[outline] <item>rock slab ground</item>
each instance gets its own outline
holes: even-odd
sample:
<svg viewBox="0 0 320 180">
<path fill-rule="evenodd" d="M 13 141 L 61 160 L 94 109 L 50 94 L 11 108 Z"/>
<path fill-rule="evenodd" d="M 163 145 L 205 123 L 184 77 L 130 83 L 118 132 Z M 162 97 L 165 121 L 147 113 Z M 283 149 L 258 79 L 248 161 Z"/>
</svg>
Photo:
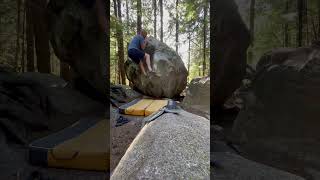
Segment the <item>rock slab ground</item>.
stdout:
<svg viewBox="0 0 320 180">
<path fill-rule="evenodd" d="M 114 171 L 111 178 L 112 180 L 125 179 L 210 179 L 210 124 L 209 120 L 182 110 L 180 115 L 169 113 L 164 114 L 157 119 L 144 126 L 130 146 Z"/>
</svg>

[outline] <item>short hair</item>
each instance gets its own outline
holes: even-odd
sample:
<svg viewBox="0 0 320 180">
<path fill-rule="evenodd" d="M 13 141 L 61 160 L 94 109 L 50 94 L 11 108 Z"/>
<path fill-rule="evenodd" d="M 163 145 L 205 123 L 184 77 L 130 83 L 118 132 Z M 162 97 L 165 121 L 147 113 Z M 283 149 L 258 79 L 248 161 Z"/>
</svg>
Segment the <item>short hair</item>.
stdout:
<svg viewBox="0 0 320 180">
<path fill-rule="evenodd" d="M 141 35 L 147 35 L 148 34 L 146 30 L 145 29 L 141 29 L 140 32 Z"/>
</svg>

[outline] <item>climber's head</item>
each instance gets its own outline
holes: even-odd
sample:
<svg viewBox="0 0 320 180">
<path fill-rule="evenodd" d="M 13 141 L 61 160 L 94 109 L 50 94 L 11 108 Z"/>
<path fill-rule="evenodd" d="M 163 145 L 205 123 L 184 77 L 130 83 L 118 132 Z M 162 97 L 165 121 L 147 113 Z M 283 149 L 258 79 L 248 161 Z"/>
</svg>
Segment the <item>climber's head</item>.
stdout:
<svg viewBox="0 0 320 180">
<path fill-rule="evenodd" d="M 140 34 L 141 35 L 145 38 L 147 37 L 147 31 L 145 29 L 141 29 Z"/>
</svg>

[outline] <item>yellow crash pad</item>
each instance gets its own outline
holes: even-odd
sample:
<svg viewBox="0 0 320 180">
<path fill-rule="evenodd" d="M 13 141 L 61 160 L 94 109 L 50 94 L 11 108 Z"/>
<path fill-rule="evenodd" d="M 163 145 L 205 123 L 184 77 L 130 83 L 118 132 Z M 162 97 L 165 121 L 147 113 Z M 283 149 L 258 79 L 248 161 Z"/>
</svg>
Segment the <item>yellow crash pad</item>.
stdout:
<svg viewBox="0 0 320 180">
<path fill-rule="evenodd" d="M 106 120 L 96 120 L 84 119 L 86 120 L 81 120 L 73 125 L 57 133 L 38 140 L 29 145 L 29 157 L 32 164 L 37 165 L 42 165 L 50 167 L 70 168 L 77 169 L 88 170 L 109 171 L 109 150 L 108 145 L 109 140 L 108 135 L 109 127 Z"/>
<path fill-rule="evenodd" d="M 125 114 L 132 115 L 144 116 L 145 114 L 145 109 L 150 106 L 151 103 L 153 103 L 153 100 L 151 99 L 143 99 L 141 100 L 129 107 L 125 109 Z"/>
<path fill-rule="evenodd" d="M 143 115 L 148 116 L 155 112 L 160 110 L 160 109 L 168 104 L 168 100 L 154 100 L 145 110 L 145 114 Z"/>
<path fill-rule="evenodd" d="M 148 116 L 153 113 L 159 110 L 168 104 L 168 100 L 164 100 L 146 99 L 136 99 L 136 100 L 124 105 L 119 108 L 119 112 L 123 114 L 141 116 Z"/>
</svg>

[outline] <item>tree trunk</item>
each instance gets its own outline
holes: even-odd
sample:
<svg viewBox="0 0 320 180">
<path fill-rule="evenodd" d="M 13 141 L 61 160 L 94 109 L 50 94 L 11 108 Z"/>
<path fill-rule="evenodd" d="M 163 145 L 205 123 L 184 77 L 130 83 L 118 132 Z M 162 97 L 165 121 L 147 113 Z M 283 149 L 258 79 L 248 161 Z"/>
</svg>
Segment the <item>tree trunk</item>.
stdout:
<svg viewBox="0 0 320 180">
<path fill-rule="evenodd" d="M 179 0 L 176 0 L 176 51 L 178 54 L 179 40 L 179 15 L 178 10 Z"/>
<path fill-rule="evenodd" d="M 251 39 L 250 46 L 248 53 L 248 63 L 251 64 L 253 60 L 253 51 L 252 49 L 254 45 L 254 33 L 255 11 L 255 0 L 251 0 L 250 7 L 250 35 Z"/>
<path fill-rule="evenodd" d="M 297 46 L 300 47 L 302 46 L 303 36 L 303 0 L 297 0 L 297 12 L 298 16 L 297 25 L 298 29 L 297 34 Z"/>
<path fill-rule="evenodd" d="M 190 54 L 191 46 L 191 34 L 189 31 L 188 36 L 188 68 L 187 66 L 188 74 L 188 79 L 189 81 L 190 72 L 190 68 L 191 58 Z"/>
<path fill-rule="evenodd" d="M 61 77 L 66 81 L 70 82 L 72 78 L 71 75 L 71 71 L 70 67 L 67 63 L 60 61 L 60 77 Z"/>
<path fill-rule="evenodd" d="M 153 21 L 154 27 L 154 38 L 157 38 L 157 34 L 156 36 L 157 32 L 156 34 L 157 28 L 156 29 L 157 25 L 157 0 L 153 0 L 153 4 L 154 18 L 154 23 Z"/>
<path fill-rule="evenodd" d="M 285 22 L 284 29 L 284 47 L 289 47 L 289 27 L 288 22 Z M 289 0 L 286 1 L 285 13 L 286 15 L 289 11 Z"/>
<path fill-rule="evenodd" d="M 199 61 L 198 70 L 198 75 L 201 76 L 201 61 Z"/>
<path fill-rule="evenodd" d="M 51 70 L 50 59 L 49 36 L 46 17 L 46 0 L 34 0 L 31 2 L 35 3 L 33 5 L 32 11 L 34 22 L 38 22 L 33 24 L 34 25 L 35 45 L 36 49 L 37 61 L 38 72 L 45 73 L 50 73 Z"/>
<path fill-rule="evenodd" d="M 142 13 L 141 0 L 137 0 L 137 33 L 139 33 L 141 31 L 142 27 L 142 23 L 141 19 L 142 17 Z"/>
<path fill-rule="evenodd" d="M 23 17 L 22 26 L 23 24 L 22 31 L 22 43 L 21 48 L 22 46 L 21 57 L 21 67 L 22 65 L 21 71 L 24 72 L 25 72 L 25 31 L 26 15 L 26 6 L 24 6 L 23 9 Z"/>
<path fill-rule="evenodd" d="M 31 0 L 26 0 L 25 7 L 26 5 L 26 34 L 27 52 L 27 71 L 29 72 L 33 72 L 35 71 L 34 62 L 34 42 L 33 25 L 33 21 L 31 4 L 32 4 Z"/>
<path fill-rule="evenodd" d="M 319 41 L 320 37 L 320 1 L 319 0 L 316 2 L 318 2 L 317 6 L 318 4 L 318 33 L 317 37 L 319 38 L 317 38 Z"/>
<path fill-rule="evenodd" d="M 126 14 L 127 28 L 127 36 L 129 36 L 129 24 L 130 26 L 129 19 L 129 13 L 128 0 L 126 0 Z"/>
<path fill-rule="evenodd" d="M 119 66 L 117 57 L 115 57 L 114 67 L 116 68 L 114 68 L 115 72 L 115 83 L 121 84 L 120 83 L 120 78 L 121 80 L 120 75 L 120 71 L 118 69 L 118 64 Z M 117 41 L 115 41 L 115 48 L 117 52 L 117 48 L 118 44 L 117 46 Z"/>
<path fill-rule="evenodd" d="M 160 41 L 163 42 L 163 0 L 159 0 L 160 12 Z"/>
<path fill-rule="evenodd" d="M 117 12 L 117 0 L 113 0 L 113 3 L 114 3 L 114 14 L 116 18 L 118 17 L 118 12 Z M 116 28 L 118 28 L 118 26 L 116 25 Z M 116 23 L 116 24 L 118 24 Z"/>
<path fill-rule="evenodd" d="M 203 41 L 203 61 L 202 65 L 203 69 L 203 76 L 205 76 L 206 70 L 206 48 L 207 36 L 206 31 L 207 33 L 207 21 L 206 23 L 207 15 L 207 2 L 204 8 L 204 13 L 203 26 L 204 24 L 203 33 L 204 38 Z"/>
<path fill-rule="evenodd" d="M 126 34 L 128 38 L 130 33 L 129 30 L 130 25 L 129 18 L 129 11 L 128 0 L 126 0 L 126 15 L 127 27 L 127 31 Z M 127 42 L 126 47 L 126 58 L 128 56 L 127 51 L 128 53 L 129 42 Z"/>
<path fill-rule="evenodd" d="M 121 76 L 119 62 L 119 60 L 120 59 L 115 58 L 115 74 L 116 72 L 115 77 L 116 80 L 114 81 L 119 84 L 121 84 Z M 118 22 L 116 22 L 116 35 L 117 41 L 115 43 L 115 48 L 117 53 L 119 51 L 117 47 L 119 47 L 118 44 L 119 44 L 118 39 Z M 114 10 L 115 16 L 117 19 L 118 15 L 117 0 L 113 0 L 114 6 Z M 117 57 L 119 58 L 119 56 Z"/>
<path fill-rule="evenodd" d="M 21 28 L 20 23 L 20 14 L 21 4 L 21 0 L 17 0 L 17 15 L 16 32 L 16 49 L 15 56 L 16 66 L 16 70 L 20 71 L 19 70 L 19 62 L 20 46 L 20 26 Z"/>
<path fill-rule="evenodd" d="M 124 49 L 123 36 L 123 32 L 121 27 L 117 28 L 118 34 L 117 36 L 118 40 L 118 55 L 119 59 L 118 64 L 119 62 L 119 67 L 121 78 L 121 84 L 126 84 L 126 80 L 124 64 Z M 121 0 L 117 0 L 118 14 L 119 25 L 120 24 L 122 24 L 121 6 Z"/>
<path fill-rule="evenodd" d="M 307 1 L 304 1 L 304 13 L 303 17 L 304 15 L 304 19 L 303 21 L 305 25 L 305 36 L 306 36 L 305 40 L 305 44 L 308 45 L 309 43 L 309 25 L 308 10 L 308 4 L 307 2 L 309 1 L 305 0 Z"/>
</svg>

